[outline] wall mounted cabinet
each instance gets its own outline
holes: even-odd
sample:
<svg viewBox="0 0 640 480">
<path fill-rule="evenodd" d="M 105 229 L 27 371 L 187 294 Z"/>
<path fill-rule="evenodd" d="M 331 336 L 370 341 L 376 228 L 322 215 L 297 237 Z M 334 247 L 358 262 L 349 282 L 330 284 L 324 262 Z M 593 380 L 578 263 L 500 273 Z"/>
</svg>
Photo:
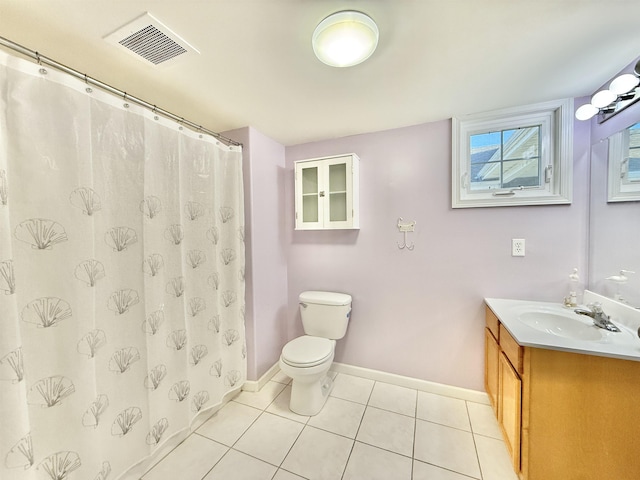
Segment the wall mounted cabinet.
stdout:
<svg viewBox="0 0 640 480">
<path fill-rule="evenodd" d="M 295 161 L 295 230 L 349 229 L 359 229 L 359 193 L 358 189 L 359 177 L 359 157 L 352 154 Z"/>
</svg>

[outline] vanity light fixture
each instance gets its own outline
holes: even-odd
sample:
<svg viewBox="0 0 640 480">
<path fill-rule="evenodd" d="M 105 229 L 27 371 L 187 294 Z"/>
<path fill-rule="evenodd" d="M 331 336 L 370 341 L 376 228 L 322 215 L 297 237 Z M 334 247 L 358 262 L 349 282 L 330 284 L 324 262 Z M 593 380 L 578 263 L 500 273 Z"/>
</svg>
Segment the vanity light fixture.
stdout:
<svg viewBox="0 0 640 480">
<path fill-rule="evenodd" d="M 637 88 L 640 83 L 640 60 L 635 65 L 633 73 L 626 73 L 617 77 L 610 82 L 608 89 L 601 90 L 593 95 L 590 102 L 581 106 L 576 110 L 575 115 L 578 120 L 588 120 L 598 114 L 602 114 L 601 122 L 607 119 L 606 115 L 617 113 L 637 99 L 640 95 L 640 90 Z"/>
<path fill-rule="evenodd" d="M 314 31 L 312 38 L 313 50 L 318 59 L 328 65 L 336 67 L 347 67 L 357 65 L 371 56 L 377 47 L 379 34 L 377 25 L 370 17 L 363 13 L 355 11 L 340 11 L 329 16 L 320 22 Z"/>
</svg>

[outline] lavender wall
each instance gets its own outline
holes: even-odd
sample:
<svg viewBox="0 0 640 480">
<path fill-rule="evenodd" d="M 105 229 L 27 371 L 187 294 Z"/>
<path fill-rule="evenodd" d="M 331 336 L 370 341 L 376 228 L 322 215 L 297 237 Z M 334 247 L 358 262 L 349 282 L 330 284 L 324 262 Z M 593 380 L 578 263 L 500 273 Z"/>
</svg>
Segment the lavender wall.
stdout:
<svg viewBox="0 0 640 480">
<path fill-rule="evenodd" d="M 288 334 L 290 338 L 302 333 L 297 304 L 298 292 L 311 289 L 346 292 L 353 295 L 353 315 L 346 337 L 337 344 L 336 361 L 372 369 L 478 390 L 483 390 L 483 361 L 484 296 L 551 301 L 561 301 L 568 290 L 568 275 L 575 266 L 583 273 L 586 268 L 588 225 L 589 123 L 576 123 L 574 138 L 574 192 L 572 205 L 458 209 L 451 209 L 451 121 L 433 123 L 295 146 L 286 147 L 285 216 L 284 233 L 288 247 Z M 294 231 L 294 190 L 293 161 L 348 152 L 357 153 L 361 160 L 360 200 L 361 208 L 361 229 L 357 231 Z M 415 233 L 408 235 L 415 244 L 414 251 L 399 250 L 396 243 L 402 239 L 396 226 L 398 217 L 417 221 Z M 526 238 L 526 257 L 510 256 L 512 238 Z"/>
<path fill-rule="evenodd" d="M 288 325 L 286 311 L 287 299 L 287 246 L 283 238 L 285 221 L 285 154 L 284 147 L 253 128 L 249 127 L 228 132 L 223 135 L 243 143 L 243 164 L 245 203 L 245 226 L 246 268 L 245 273 L 246 295 L 245 317 L 247 350 L 247 376 L 249 380 L 256 380 L 277 362 L 283 345 L 289 340 Z"/>
</svg>

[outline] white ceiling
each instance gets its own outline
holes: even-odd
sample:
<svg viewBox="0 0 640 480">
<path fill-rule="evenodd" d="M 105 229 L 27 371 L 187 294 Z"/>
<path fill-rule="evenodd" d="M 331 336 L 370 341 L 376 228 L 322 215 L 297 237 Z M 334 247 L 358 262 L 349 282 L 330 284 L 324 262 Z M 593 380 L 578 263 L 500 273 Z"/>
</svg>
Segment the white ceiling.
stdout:
<svg viewBox="0 0 640 480">
<path fill-rule="evenodd" d="M 566 97 L 589 95 L 640 54 L 640 0 L 146 0 L 0 0 L 0 35 L 216 132 L 250 125 L 284 145 L 288 145 L 417 124 L 472 113 Z M 379 24 L 380 36 L 379 48 L 367 62 L 347 69 L 328 68 L 314 57 L 309 39 L 317 23 L 332 12 L 349 8 L 367 13 Z M 102 38 L 147 11 L 198 49 L 202 53 L 165 68 L 152 66 L 117 49 Z"/>
</svg>

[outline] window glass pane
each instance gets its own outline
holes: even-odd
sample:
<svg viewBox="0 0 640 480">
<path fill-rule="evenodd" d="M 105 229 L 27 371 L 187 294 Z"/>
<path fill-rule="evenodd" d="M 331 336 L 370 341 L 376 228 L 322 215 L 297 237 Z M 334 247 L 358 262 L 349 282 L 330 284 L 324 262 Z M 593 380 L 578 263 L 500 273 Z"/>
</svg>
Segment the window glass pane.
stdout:
<svg viewBox="0 0 640 480">
<path fill-rule="evenodd" d="M 307 195 L 302 197 L 303 209 L 302 215 L 303 215 L 302 222 L 318 222 L 318 195 Z"/>
<path fill-rule="evenodd" d="M 329 202 L 330 214 L 330 221 L 347 221 L 347 210 L 346 193 L 331 193 L 329 196 L 330 204 Z"/>
<path fill-rule="evenodd" d="M 346 191 L 346 163 L 340 164 L 329 165 L 329 192 L 342 192 Z"/>
<path fill-rule="evenodd" d="M 521 186 L 541 186 L 540 141 L 540 126 L 534 126 L 486 133 L 470 135 L 470 191 L 510 188 Z"/>
<path fill-rule="evenodd" d="M 302 168 L 302 194 L 314 193 L 318 193 L 318 167 L 313 167 L 311 168 Z"/>
<path fill-rule="evenodd" d="M 640 182 L 640 122 L 628 128 L 629 130 L 629 149 L 627 157 L 628 157 L 628 169 L 626 177 L 627 182 L 632 183 Z"/>
</svg>

